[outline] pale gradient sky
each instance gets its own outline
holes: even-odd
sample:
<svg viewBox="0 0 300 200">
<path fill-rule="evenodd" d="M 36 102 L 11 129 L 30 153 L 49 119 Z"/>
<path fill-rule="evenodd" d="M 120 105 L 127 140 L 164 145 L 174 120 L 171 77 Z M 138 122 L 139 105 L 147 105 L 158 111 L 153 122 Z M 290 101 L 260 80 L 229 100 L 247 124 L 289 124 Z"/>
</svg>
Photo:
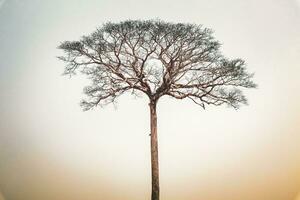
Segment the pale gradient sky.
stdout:
<svg viewBox="0 0 300 200">
<path fill-rule="evenodd" d="M 108 0 L 0 0 L 0 187 L 0 200 L 2 194 L 6 200 L 94 200 L 98 199 L 113 200 L 135 200 L 150 199 L 150 167 L 149 116 L 146 98 L 135 99 L 128 94 L 120 98 L 117 109 L 112 106 L 83 113 L 79 105 L 86 80 L 81 77 L 70 78 L 61 76 L 64 64 L 55 57 L 62 54 L 56 48 L 61 41 L 77 39 L 81 36 L 89 33 L 106 21 L 118 21 L 128 19 L 153 19 L 157 18 L 173 22 L 193 22 L 214 29 L 216 38 L 223 44 L 222 49 L 225 55 L 233 58 L 240 57 L 246 60 L 249 71 L 255 72 L 255 80 L 259 85 L 259 89 L 246 91 L 250 106 L 244 106 L 238 111 L 224 107 L 208 107 L 206 111 L 188 101 L 176 101 L 165 97 L 158 104 L 158 123 L 161 194 L 162 200 L 295 200 L 300 191 L 300 91 L 299 67 L 300 49 L 300 0 L 190 0 L 178 1 L 170 0 L 160 1 L 130 0 L 126 1 Z"/>
</svg>

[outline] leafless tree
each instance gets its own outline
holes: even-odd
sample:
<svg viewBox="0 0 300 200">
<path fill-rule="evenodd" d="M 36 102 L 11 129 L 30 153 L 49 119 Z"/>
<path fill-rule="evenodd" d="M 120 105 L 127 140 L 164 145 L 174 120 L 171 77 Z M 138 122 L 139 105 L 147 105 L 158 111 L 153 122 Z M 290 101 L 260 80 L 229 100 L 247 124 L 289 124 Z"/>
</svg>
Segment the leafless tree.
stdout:
<svg viewBox="0 0 300 200">
<path fill-rule="evenodd" d="M 84 36 L 78 41 L 63 41 L 58 48 L 64 50 L 64 56 L 59 58 L 67 63 L 64 74 L 71 75 L 79 71 L 88 76 L 92 83 L 84 89 L 87 98 L 80 103 L 86 111 L 92 108 L 114 102 L 120 95 L 126 92 L 130 92 L 135 95 L 144 94 L 149 98 L 151 137 L 152 196 L 151 200 L 159 200 L 159 174 L 156 106 L 159 99 L 165 95 L 179 99 L 189 99 L 203 108 L 207 105 L 219 105 L 226 104 L 237 109 L 241 103 L 246 104 L 246 99 L 240 88 L 255 88 L 255 83 L 251 80 L 254 74 L 249 74 L 245 68 L 245 62 L 241 59 L 227 59 L 220 52 L 220 44 L 212 35 L 212 30 L 204 28 L 200 25 L 180 23 L 169 23 L 158 20 L 129 20 L 118 23 L 107 23 L 88 36 Z"/>
</svg>

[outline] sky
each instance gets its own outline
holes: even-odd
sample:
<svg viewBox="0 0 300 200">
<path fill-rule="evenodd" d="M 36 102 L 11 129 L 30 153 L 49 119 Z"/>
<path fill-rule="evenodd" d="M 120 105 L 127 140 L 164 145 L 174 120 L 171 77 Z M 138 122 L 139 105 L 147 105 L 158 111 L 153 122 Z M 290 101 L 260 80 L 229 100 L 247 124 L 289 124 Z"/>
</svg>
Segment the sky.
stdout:
<svg viewBox="0 0 300 200">
<path fill-rule="evenodd" d="M 162 1 L 130 0 L 125 1 L 109 0 L 0 0 L 0 184 L 0 200 L 83 200 L 105 199 L 110 200 L 133 200 L 150 199 L 151 176 L 150 171 L 149 110 L 146 97 L 134 98 L 128 94 L 121 97 L 116 107 L 111 105 L 84 113 L 78 104 L 83 97 L 82 89 L 88 82 L 81 76 L 70 78 L 62 75 L 64 64 L 56 58 L 63 53 L 56 48 L 62 41 L 79 39 L 83 35 L 90 33 L 107 21 L 117 22 L 128 19 L 160 19 L 172 22 L 185 22 L 201 24 L 214 30 L 214 35 L 222 44 L 222 52 L 230 58 L 242 58 L 246 61 L 248 70 L 255 73 L 254 81 L 258 84 L 258 88 L 245 91 L 249 104 L 236 110 L 224 106 L 216 107 L 210 106 L 205 110 L 189 101 L 166 98 L 161 99 L 158 106 L 158 128 L 161 192 L 161 199 L 166 200 L 225 200 L 300 200 L 300 103 L 299 57 L 300 53 L 300 0 L 209 0 Z"/>
</svg>

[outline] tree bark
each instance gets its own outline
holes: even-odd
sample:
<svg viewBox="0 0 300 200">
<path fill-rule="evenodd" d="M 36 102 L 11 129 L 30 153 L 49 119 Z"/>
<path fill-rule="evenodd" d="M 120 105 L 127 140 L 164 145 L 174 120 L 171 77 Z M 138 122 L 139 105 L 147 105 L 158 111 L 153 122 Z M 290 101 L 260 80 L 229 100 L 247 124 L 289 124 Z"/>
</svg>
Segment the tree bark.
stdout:
<svg viewBox="0 0 300 200">
<path fill-rule="evenodd" d="M 156 105 L 156 101 L 152 101 L 149 103 L 150 109 L 150 117 L 151 135 L 151 162 L 152 182 L 152 187 L 151 200 L 159 200 L 159 173 L 158 154 L 158 149 L 157 130 L 157 122 Z"/>
</svg>

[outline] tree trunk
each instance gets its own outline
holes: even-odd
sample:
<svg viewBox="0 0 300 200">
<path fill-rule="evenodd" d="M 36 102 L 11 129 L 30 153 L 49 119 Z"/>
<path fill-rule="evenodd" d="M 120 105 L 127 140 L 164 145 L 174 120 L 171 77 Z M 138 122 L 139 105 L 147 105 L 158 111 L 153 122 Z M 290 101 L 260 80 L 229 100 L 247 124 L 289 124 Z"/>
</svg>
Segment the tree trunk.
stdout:
<svg viewBox="0 0 300 200">
<path fill-rule="evenodd" d="M 157 121 L 156 106 L 156 102 L 151 101 L 149 104 L 150 108 L 150 115 L 151 123 L 150 121 L 151 129 L 151 161 L 152 181 L 152 187 L 151 200 L 159 200 L 159 173 L 158 154 L 158 149 L 157 130 Z"/>
</svg>

